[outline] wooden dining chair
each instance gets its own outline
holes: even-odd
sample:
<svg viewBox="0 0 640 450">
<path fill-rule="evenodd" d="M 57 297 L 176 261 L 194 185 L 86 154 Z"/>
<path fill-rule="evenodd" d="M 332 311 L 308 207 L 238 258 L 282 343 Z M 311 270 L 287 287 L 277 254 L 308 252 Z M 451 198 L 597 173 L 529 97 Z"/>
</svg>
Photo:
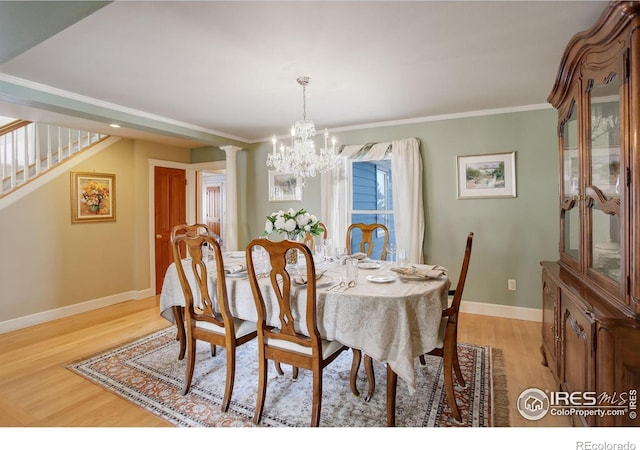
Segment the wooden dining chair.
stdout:
<svg viewBox="0 0 640 450">
<path fill-rule="evenodd" d="M 354 231 L 359 229 L 362 235 L 359 245 L 359 251 L 370 257 L 374 249 L 374 231 L 381 229 L 384 233 L 383 243 L 380 260 L 386 260 L 387 247 L 389 242 L 389 231 L 385 225 L 377 223 L 370 224 L 360 223 L 353 223 L 348 227 L 346 237 L 346 246 L 350 254 L 354 238 Z"/>
<path fill-rule="evenodd" d="M 197 339 L 211 343 L 211 355 L 215 356 L 216 345 L 226 348 L 226 375 L 225 390 L 221 409 L 224 413 L 229 408 L 234 384 L 236 347 L 249 341 L 257 336 L 256 323 L 234 318 L 231 314 L 228 301 L 224 264 L 220 247 L 214 238 L 200 232 L 202 225 L 179 225 L 173 229 L 171 234 L 173 254 L 178 276 L 185 300 L 187 356 L 184 385 L 181 394 L 185 395 L 189 391 L 194 371 Z M 209 284 L 208 267 L 203 258 L 202 248 L 206 244 L 213 253 L 215 261 L 217 302 L 213 301 L 209 293 Z M 193 273 L 201 304 L 196 304 L 194 292 L 186 274 L 185 264 Z M 180 245 L 185 245 L 190 261 L 183 264 L 180 253 Z"/>
<path fill-rule="evenodd" d="M 179 341 L 179 349 L 178 360 L 183 360 L 186 352 L 186 334 L 184 326 L 185 317 L 184 314 L 184 307 L 174 306 L 173 311 L 174 319 L 176 324 L 177 330 L 176 340 Z M 172 247 L 178 235 L 188 235 L 192 237 L 199 235 L 205 235 L 210 234 L 208 225 L 198 223 L 190 226 L 185 224 L 176 226 L 171 230 L 170 237 L 170 247 Z M 187 255 L 187 250 L 186 245 L 184 242 L 179 245 L 178 251 L 180 258 L 185 258 Z M 171 249 L 174 261 L 175 263 L 175 250 Z M 215 353 L 215 347 L 212 347 L 212 353 Z"/>
<path fill-rule="evenodd" d="M 173 243 L 177 236 L 183 235 L 187 235 L 193 237 L 200 235 L 205 235 L 210 234 L 208 226 L 204 224 L 197 223 L 193 225 L 189 225 L 185 224 L 177 225 L 171 230 L 170 237 L 170 242 Z M 187 244 L 183 243 L 179 247 L 179 253 L 181 258 L 184 258 L 188 256 L 186 245 Z"/>
<path fill-rule="evenodd" d="M 380 259 L 385 261 L 389 239 L 389 231 L 385 225 L 377 223 L 368 224 L 362 223 L 353 223 L 348 227 L 346 235 L 346 247 L 348 252 L 351 253 L 353 241 L 358 238 L 355 235 L 358 229 L 362 235 L 359 244 L 359 251 L 370 257 L 374 249 L 374 232 L 379 229 L 383 231 L 384 235 Z M 351 390 L 356 396 L 360 396 L 356 384 L 356 377 L 361 361 L 361 351 L 357 349 L 353 349 L 353 355 L 351 377 Z M 369 392 L 365 400 L 370 399 L 375 382 L 373 375 L 372 364 L 365 365 L 365 369 L 369 383 Z"/>
<path fill-rule="evenodd" d="M 467 275 L 470 261 L 474 233 L 470 232 L 467 237 L 465 251 L 462 265 L 455 290 L 449 291 L 449 295 L 454 295 L 450 305 L 442 311 L 442 315 L 440 331 L 438 337 L 438 345 L 426 355 L 438 356 L 443 358 L 444 382 L 447 401 L 457 422 L 461 422 L 461 413 L 457 404 L 453 384 L 453 371 L 459 385 L 465 388 L 466 384 L 463 378 L 459 362 L 457 347 L 458 340 L 457 335 L 459 310 Z M 427 365 L 424 355 L 420 355 L 420 362 L 423 367 Z"/>
<path fill-rule="evenodd" d="M 307 232 L 304 238 L 303 243 L 308 246 L 312 253 L 314 252 L 315 242 L 315 237 L 311 233 Z M 274 365 L 279 376 L 285 375 L 283 371 L 279 362 L 274 360 Z M 327 239 L 327 229 L 325 225 L 321 222 L 319 222 L 319 226 L 323 229 L 323 239 Z M 298 367 L 293 367 L 292 379 L 294 380 L 297 379 L 298 373 Z"/>
<path fill-rule="evenodd" d="M 462 387 L 466 386 L 459 363 L 457 343 L 458 318 L 460 305 L 468 271 L 471 254 L 474 233 L 470 232 L 467 237 L 464 257 L 455 290 L 449 290 L 448 294 L 453 297 L 450 305 L 442 311 L 438 340 L 436 347 L 426 355 L 443 357 L 444 383 L 446 398 L 453 415 L 458 422 L 462 421 L 461 413 L 455 399 L 455 393 L 453 383 L 453 372 L 458 383 Z M 364 366 L 369 384 L 369 390 L 365 401 L 370 400 L 375 386 L 375 380 L 373 376 L 373 362 L 371 356 L 365 355 L 364 360 Z M 419 358 L 421 366 L 426 367 L 425 355 L 420 355 Z M 358 370 L 354 363 L 353 370 Z M 354 375 L 352 371 L 352 379 Z"/>
<path fill-rule="evenodd" d="M 322 398 L 322 377 L 323 369 L 338 357 L 347 347 L 336 341 L 323 340 L 318 330 L 316 312 L 316 272 L 313 257 L 308 247 L 302 243 L 286 240 L 275 242 L 263 239 L 257 239 L 250 242 L 246 249 L 249 278 L 257 310 L 259 377 L 258 392 L 253 420 L 255 424 L 259 423 L 262 415 L 267 387 L 267 378 L 268 360 L 289 364 L 294 367 L 312 371 L 312 407 L 311 426 L 315 427 L 319 426 Z M 268 280 L 270 286 L 269 295 L 274 295 L 277 305 L 277 310 L 267 317 L 264 295 L 265 290 L 261 288 L 254 266 L 252 249 L 257 246 L 263 247 L 267 252 L 271 266 L 271 272 Z M 303 255 L 306 266 L 306 287 L 293 288 L 293 276 L 286 271 L 286 253 L 295 249 Z M 306 304 L 305 308 L 296 309 L 294 291 L 297 289 L 306 289 Z M 293 313 L 297 310 L 300 317 Z"/>
<path fill-rule="evenodd" d="M 303 239 L 304 244 L 308 246 L 312 252 L 314 251 L 315 241 L 315 236 L 308 232 L 305 234 L 304 241 Z M 323 233 L 323 239 L 327 239 L 328 232 L 327 231 L 327 227 L 321 222 L 320 221 L 319 226 L 324 230 Z"/>
</svg>

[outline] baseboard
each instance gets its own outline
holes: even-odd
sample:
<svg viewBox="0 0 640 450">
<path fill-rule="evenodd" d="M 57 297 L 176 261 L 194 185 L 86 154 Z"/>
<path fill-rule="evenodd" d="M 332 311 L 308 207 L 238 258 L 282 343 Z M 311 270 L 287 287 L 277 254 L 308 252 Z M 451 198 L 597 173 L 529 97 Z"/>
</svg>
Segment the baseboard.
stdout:
<svg viewBox="0 0 640 450">
<path fill-rule="evenodd" d="M 130 291 L 63 307 L 13 319 L 4 322 L 0 322 L 0 334 L 6 333 L 36 325 L 104 307 L 131 300 L 137 300 L 149 297 L 155 295 L 154 290 L 149 288 L 141 291 Z"/>
<path fill-rule="evenodd" d="M 540 309 L 518 307 L 494 304 L 474 302 L 462 301 L 460 307 L 460 311 L 464 313 L 483 315 L 495 317 L 499 317 L 537 322 L 542 322 L 542 310 Z"/>
</svg>

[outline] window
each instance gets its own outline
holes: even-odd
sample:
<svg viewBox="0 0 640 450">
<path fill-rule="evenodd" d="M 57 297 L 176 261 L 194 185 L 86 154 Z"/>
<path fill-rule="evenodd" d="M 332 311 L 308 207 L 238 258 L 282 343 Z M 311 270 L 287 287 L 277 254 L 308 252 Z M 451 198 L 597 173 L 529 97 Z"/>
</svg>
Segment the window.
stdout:
<svg viewBox="0 0 640 450">
<path fill-rule="evenodd" d="M 385 225 L 389 231 L 389 243 L 395 243 L 395 234 L 392 189 L 392 175 L 390 158 L 376 161 L 363 161 L 353 160 L 350 165 L 350 204 L 348 223 L 379 223 Z M 380 229 L 374 240 L 374 251 L 371 256 L 372 259 L 380 259 L 382 250 L 383 236 Z M 353 235 L 354 242 L 360 241 L 357 229 Z M 354 246 L 349 251 L 356 252 L 360 250 Z"/>
</svg>

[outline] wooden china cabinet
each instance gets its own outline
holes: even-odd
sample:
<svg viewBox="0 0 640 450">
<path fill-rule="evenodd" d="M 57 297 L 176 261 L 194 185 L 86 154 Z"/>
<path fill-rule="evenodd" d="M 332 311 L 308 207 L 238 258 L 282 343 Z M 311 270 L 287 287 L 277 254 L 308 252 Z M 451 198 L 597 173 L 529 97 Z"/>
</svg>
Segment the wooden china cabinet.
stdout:
<svg viewBox="0 0 640 450">
<path fill-rule="evenodd" d="M 573 416 L 574 425 L 619 426 L 640 426 L 639 412 L 629 400 L 635 390 L 640 390 L 640 2 L 611 2 L 593 27 L 574 36 L 565 50 L 556 81 L 548 100 L 558 111 L 559 163 L 559 203 L 560 237 L 558 262 L 542 262 L 543 303 L 542 346 L 543 358 L 558 382 L 558 390 L 572 393 L 591 392 L 613 396 L 612 404 L 626 397 L 627 413 L 619 416 Z"/>
</svg>

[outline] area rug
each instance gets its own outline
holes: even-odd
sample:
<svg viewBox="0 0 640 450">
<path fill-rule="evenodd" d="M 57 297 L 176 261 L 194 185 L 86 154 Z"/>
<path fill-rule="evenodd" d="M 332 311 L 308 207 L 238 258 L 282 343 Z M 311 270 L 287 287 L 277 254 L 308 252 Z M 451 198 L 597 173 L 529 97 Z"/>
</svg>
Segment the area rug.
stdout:
<svg viewBox="0 0 640 450">
<path fill-rule="evenodd" d="M 230 410 L 224 414 L 220 409 L 224 388 L 226 357 L 224 349 L 218 348 L 216 357 L 211 357 L 209 344 L 198 342 L 195 371 L 190 391 L 184 397 L 181 393 L 186 363 L 177 359 L 179 347 L 175 337 L 175 328 L 170 327 L 133 342 L 67 366 L 71 370 L 179 427 L 207 427 L 218 426 L 239 427 L 252 426 L 258 380 L 256 340 L 237 348 L 236 379 Z M 398 378 L 396 409 L 396 425 L 402 427 L 487 427 L 508 425 L 508 415 L 494 416 L 495 405 L 507 399 L 500 350 L 482 346 L 459 344 L 460 363 L 467 388 L 456 387 L 456 396 L 462 415 L 461 424 L 454 419 L 447 404 L 443 387 L 442 358 L 428 356 L 426 367 L 420 367 L 416 358 L 416 392 L 411 396 L 405 382 Z M 320 425 L 324 427 L 386 427 L 386 370 L 384 364 L 375 363 L 376 391 L 370 402 L 364 402 L 364 394 L 357 398 L 350 392 L 349 381 L 352 353 L 348 350 L 324 369 L 322 407 Z M 301 369 L 297 380 L 292 381 L 290 367 L 284 366 L 285 376 L 279 376 L 270 362 L 266 399 L 260 426 L 275 427 L 308 427 L 311 415 L 311 372 Z M 363 394 L 368 389 L 363 372 L 358 377 L 358 388 Z M 499 409 L 508 411 L 505 403 Z"/>
</svg>

